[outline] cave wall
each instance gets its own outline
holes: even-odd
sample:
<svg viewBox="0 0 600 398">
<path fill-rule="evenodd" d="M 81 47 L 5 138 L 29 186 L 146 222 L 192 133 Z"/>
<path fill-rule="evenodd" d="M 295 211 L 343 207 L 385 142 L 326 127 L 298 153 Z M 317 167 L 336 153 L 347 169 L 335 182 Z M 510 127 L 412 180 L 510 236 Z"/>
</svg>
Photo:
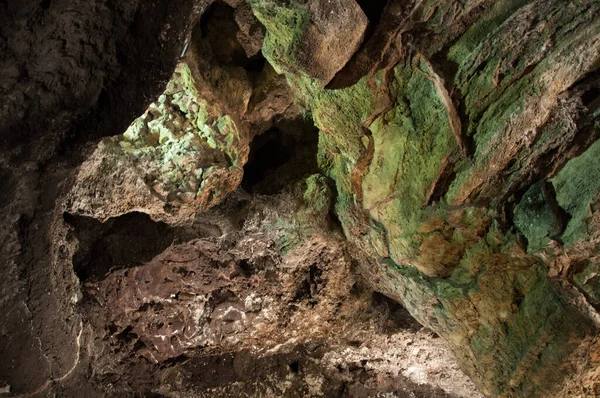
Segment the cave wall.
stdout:
<svg viewBox="0 0 600 398">
<path fill-rule="evenodd" d="M 348 313 L 361 306 L 361 294 L 346 303 L 340 295 L 352 295 L 352 277 L 404 305 L 418 321 L 445 339 L 463 368 L 486 396 L 595 395 L 600 295 L 597 284 L 600 193 L 598 164 L 600 118 L 600 4 L 596 1 L 477 0 L 469 1 L 230 0 L 208 9 L 210 1 L 11 1 L 0 3 L 0 84 L 1 190 L 2 332 L 0 378 L 15 393 L 44 394 L 51 388 L 66 396 L 93 391 L 88 378 L 100 383 L 138 381 L 140 386 L 158 386 L 162 377 L 191 380 L 210 363 L 176 364 L 181 351 L 165 354 L 172 346 L 146 350 L 163 307 L 149 307 L 145 297 L 126 295 L 111 308 L 81 307 L 84 281 L 96 301 L 112 300 L 121 284 L 135 286 L 139 263 L 149 263 L 139 275 L 161 275 L 162 266 L 187 251 L 199 250 L 201 260 L 182 266 L 184 273 L 213 266 L 220 272 L 243 273 L 251 254 L 228 257 L 218 251 L 235 247 L 234 242 L 219 241 L 213 258 L 189 237 L 218 239 L 222 231 L 212 226 L 194 232 L 174 249 L 163 239 L 149 255 L 127 257 L 113 269 L 102 263 L 91 279 L 80 269 L 94 261 L 76 261 L 79 248 L 104 255 L 128 249 L 117 244 L 121 235 L 110 228 L 128 216 L 151 229 L 159 224 L 162 238 L 175 236 L 170 228 L 213 216 L 202 212 L 220 203 L 239 187 L 253 138 L 271 132 L 296 139 L 319 128 L 316 160 L 322 175 L 300 180 L 306 189 L 275 200 L 301 207 L 260 227 L 244 226 L 231 234 L 244 244 L 246 231 L 277 238 L 278 257 L 299 265 L 298 278 L 289 283 L 284 267 L 272 296 L 311 275 L 310 252 L 314 231 L 324 234 L 325 263 L 341 286 L 330 306 L 345 305 Z M 292 163 L 271 173 L 256 190 L 282 189 L 280 182 L 316 171 L 313 163 L 304 171 Z M 317 298 L 303 294 L 303 308 L 289 329 L 282 328 L 266 348 L 299 334 Z M 206 130 L 200 141 L 192 134 L 172 135 L 175 128 L 164 120 Z M 147 288 L 167 303 L 173 292 L 157 282 Z M 313 159 L 314 140 L 307 139 L 306 149 L 294 159 Z M 241 297 L 248 293 L 238 280 L 223 284 Z M 316 322 L 324 338 L 340 325 L 331 312 L 331 329 Z M 189 281 L 203 285 L 215 278 L 207 273 Z M 81 382 L 63 388 L 61 381 L 74 376 Z M 231 213 L 213 217 L 229 225 Z M 181 173 L 172 170 L 182 161 L 189 167 Z M 105 351 L 106 344 L 119 346 L 118 353 Z M 285 127 L 292 120 L 302 120 L 301 127 Z M 122 376 L 112 367 L 126 362 Z M 131 318 L 121 313 L 135 303 Z M 307 291 L 319 286 L 309 277 Z M 186 277 L 169 275 L 185 286 Z M 280 319 L 286 319 L 286 307 L 280 307 Z M 125 228 L 124 236 L 142 235 Z"/>
<path fill-rule="evenodd" d="M 76 176 L 77 168 L 101 137 L 119 134 L 163 91 L 182 51 L 187 34 L 208 3 L 201 1 L 68 1 L 56 0 L 34 1 L 9 0 L 0 3 L 0 131 L 1 217 L 0 239 L 2 246 L 0 256 L 2 332 L 0 378 L 16 394 L 45 394 L 50 386 L 68 377 L 80 362 L 79 346 L 84 333 L 82 320 L 74 305 L 79 294 L 78 282 L 68 261 L 56 226 L 63 214 L 56 206 L 68 191 Z M 80 394 L 86 394 L 87 383 L 82 382 Z"/>
<path fill-rule="evenodd" d="M 310 111 L 320 132 L 319 165 L 337 183 L 336 211 L 346 235 L 360 254 L 376 261 L 363 261 L 364 275 L 378 289 L 404 304 L 419 321 L 445 337 L 461 362 L 487 396 L 541 396 L 572 367 L 567 357 L 584 338 L 595 334 L 593 283 L 598 237 L 596 204 L 599 198 L 595 156 L 598 134 L 600 23 L 597 2 L 479 1 L 387 2 L 379 24 L 351 59 L 319 58 L 307 66 L 304 47 L 337 49 L 328 36 L 314 35 L 339 24 L 355 1 L 281 3 L 267 0 L 253 0 L 254 13 L 267 29 L 263 53 L 276 69 L 287 76 L 290 85 Z M 333 79 L 315 70 L 320 65 L 323 71 L 340 70 Z"/>
</svg>

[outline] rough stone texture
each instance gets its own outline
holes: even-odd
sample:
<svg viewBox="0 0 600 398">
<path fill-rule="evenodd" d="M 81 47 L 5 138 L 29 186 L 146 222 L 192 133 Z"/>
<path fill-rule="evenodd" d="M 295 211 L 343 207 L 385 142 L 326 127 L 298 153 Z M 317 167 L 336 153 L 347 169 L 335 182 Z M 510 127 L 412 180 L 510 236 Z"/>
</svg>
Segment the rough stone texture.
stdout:
<svg viewBox="0 0 600 398">
<path fill-rule="evenodd" d="M 56 225 L 61 222 L 62 212 L 55 206 L 58 198 L 68 192 L 78 165 L 89 150 L 79 145 L 95 137 L 119 134 L 164 89 L 183 47 L 185 34 L 206 5 L 202 1 L 98 2 L 76 1 L 10 1 L 0 3 L 0 81 L 1 193 L 0 261 L 2 330 L 0 378 L 14 394 L 33 393 L 45 394 L 53 384 L 69 379 L 79 361 L 78 347 L 82 329 L 81 317 L 72 305 L 78 291 L 78 283 L 69 262 L 65 262 Z M 81 394 L 87 391 L 84 383 Z"/>
<path fill-rule="evenodd" d="M 142 211 L 156 219 L 179 220 L 191 217 L 194 212 L 212 207 L 221 201 L 240 184 L 243 172 L 242 165 L 246 162 L 248 145 L 242 138 L 237 126 L 229 116 L 220 114 L 199 96 L 198 89 L 187 64 L 181 63 L 158 102 L 152 103 L 144 115 L 134 121 L 124 134 L 104 139 L 91 157 L 82 165 L 70 201 L 69 212 L 93 217 L 103 220 L 133 211 Z"/>
<path fill-rule="evenodd" d="M 253 4 L 257 16 L 267 27 L 264 54 L 283 73 L 311 112 L 321 132 L 319 147 L 320 166 L 336 181 L 337 195 L 336 209 L 347 237 L 364 257 L 363 271 L 374 287 L 403 303 L 418 320 L 448 340 L 462 365 L 486 395 L 527 396 L 548 394 L 565 373 L 573 370 L 565 359 L 585 337 L 594 335 L 593 280 L 587 265 L 596 255 L 593 202 L 597 200 L 594 166 L 589 165 L 590 172 L 575 173 L 592 155 L 598 134 L 598 62 L 600 53 L 597 2 L 472 2 L 440 6 L 441 2 L 389 3 L 384 10 L 396 10 L 400 24 L 383 26 L 374 34 L 389 38 L 376 63 L 351 63 L 337 81 L 337 91 L 320 90 L 317 82 L 295 73 L 293 56 L 283 57 L 288 44 L 281 37 L 301 37 L 306 27 L 290 24 L 286 13 L 302 19 L 304 6 L 258 1 Z M 548 202 L 554 213 L 547 232 L 526 249 L 515 225 L 529 238 L 522 216 L 530 185 L 541 179 L 554 186 L 545 193 L 557 196 Z M 569 272 L 580 272 L 574 281 L 582 293 L 568 287 L 572 283 L 555 277 L 559 272 L 569 280 Z M 544 206 L 534 209 L 536 220 L 548 212 Z M 571 217 L 563 233 L 561 214 L 566 212 Z M 577 260 L 568 256 L 575 252 L 574 245 L 579 249 Z M 359 78 L 351 77 L 362 69 Z"/>
<path fill-rule="evenodd" d="M 93 366 L 92 381 L 98 390 L 126 395 L 134 393 L 158 393 L 168 396 L 328 396 L 346 393 L 350 396 L 367 396 L 375 392 L 410 393 L 420 396 L 479 396 L 471 383 L 452 361 L 450 354 L 398 305 L 357 285 L 342 234 L 331 232 L 332 222 L 328 216 L 332 202 L 325 178 L 315 174 L 281 193 L 267 197 L 256 197 L 238 191 L 213 210 L 200 214 L 190 226 L 170 228 L 155 224 L 139 215 L 126 215 L 95 226 L 93 217 L 67 216 L 71 231 L 67 237 L 76 272 L 83 283 L 77 305 L 86 325 L 81 345 L 81 355 Z M 133 233 L 140 249 L 130 245 Z M 113 259 L 113 267 L 106 269 L 107 259 Z M 156 227 L 157 235 L 147 232 Z"/>
<path fill-rule="evenodd" d="M 308 27 L 304 30 L 299 42 L 294 50 L 294 59 L 302 71 L 312 78 L 321 81 L 324 85 L 328 83 L 358 49 L 363 40 L 368 21 L 362 10 L 354 0 L 313 0 L 308 7 L 309 17 Z"/>
<path fill-rule="evenodd" d="M 0 130 L 4 146 L 10 148 L 17 147 L 16 156 L 49 157 L 48 146 L 56 146 L 67 132 L 73 135 L 113 135 L 125 126 L 155 98 L 170 75 L 183 46 L 184 35 L 210 1 L 178 1 L 122 2 L 102 1 L 91 4 L 84 1 L 67 2 L 59 1 L 18 1 L 10 0 L 0 5 L 3 18 L 1 41 L 2 49 L 2 93 L 3 99 Z"/>
<path fill-rule="evenodd" d="M 483 395 L 509 397 L 598 396 L 599 258 L 600 230 L 600 143 L 600 4 L 596 1 L 529 0 L 323 1 L 280 0 L 71 2 L 1 2 L 0 54 L 0 135 L 4 144 L 0 152 L 1 284 L 0 393 L 28 396 L 479 396 L 442 343 Z M 410 315 L 439 337 L 435 338 L 415 323 Z"/>
</svg>

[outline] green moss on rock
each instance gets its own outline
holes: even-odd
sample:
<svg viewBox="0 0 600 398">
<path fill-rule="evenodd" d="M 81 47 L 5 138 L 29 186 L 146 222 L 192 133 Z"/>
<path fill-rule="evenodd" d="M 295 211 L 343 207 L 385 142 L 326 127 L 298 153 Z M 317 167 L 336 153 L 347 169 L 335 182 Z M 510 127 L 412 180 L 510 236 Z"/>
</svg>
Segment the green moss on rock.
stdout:
<svg viewBox="0 0 600 398">
<path fill-rule="evenodd" d="M 327 218 L 332 206 L 333 199 L 333 195 L 328 183 L 327 178 L 318 174 L 314 174 L 305 179 L 304 184 L 305 188 L 303 191 L 303 200 L 309 212 L 315 217 L 323 219 Z"/>
<path fill-rule="evenodd" d="M 600 35 L 600 3 L 583 1 L 571 2 L 520 2 L 501 2 L 488 16 L 498 21 L 490 25 L 474 26 L 449 50 L 450 57 L 459 65 L 453 82 L 461 94 L 464 104 L 466 135 L 472 137 L 474 144 L 474 164 L 459 171 L 447 195 L 448 203 L 462 203 L 468 199 L 490 200 L 494 189 L 493 185 L 499 174 L 533 142 L 546 139 L 540 136 L 552 132 L 544 132 L 541 128 L 550 116 L 550 110 L 557 96 L 596 67 L 598 54 L 596 48 L 588 43 Z"/>
<path fill-rule="evenodd" d="M 123 135 L 105 140 L 106 145 L 118 146 L 124 155 L 134 157 L 139 165 L 138 170 L 144 174 L 144 179 L 154 194 L 166 202 L 196 203 L 201 208 L 207 208 L 221 201 L 225 196 L 239 185 L 242 173 L 240 154 L 242 147 L 239 131 L 230 116 L 217 113 L 200 95 L 188 64 L 180 63 L 165 91 L 155 103 L 151 104 L 144 115 L 135 120 Z"/>
<path fill-rule="evenodd" d="M 363 187 L 364 207 L 387 229 L 391 256 L 397 263 L 414 261 L 420 243 L 415 241 L 415 235 L 423 217 L 422 209 L 429 191 L 439 174 L 443 161 L 456 146 L 456 140 L 451 129 L 448 112 L 430 76 L 435 73 L 418 56 L 409 63 L 394 68 L 394 80 L 391 86 L 392 94 L 395 98 L 395 106 L 376 120 L 370 127 L 374 142 L 373 160 L 364 178 Z"/>
<path fill-rule="evenodd" d="M 588 72 L 598 57 L 585 41 L 598 35 L 597 2 L 541 2 L 506 0 L 480 10 L 484 15 L 449 49 L 448 58 L 458 66 L 452 85 L 461 99 L 462 129 L 451 123 L 458 104 L 452 104 L 442 79 L 423 55 L 407 50 L 399 64 L 389 70 L 359 80 L 354 86 L 338 90 L 323 89 L 320 82 L 310 78 L 294 63 L 294 49 L 306 26 L 307 9 L 295 1 L 283 2 L 252 0 L 254 12 L 268 29 L 263 53 L 287 79 L 298 100 L 311 114 L 320 131 L 318 161 L 325 174 L 335 182 L 335 209 L 347 237 L 381 268 L 381 278 L 373 284 L 402 303 L 421 322 L 434 330 L 451 343 L 462 365 L 487 395 L 533 396 L 544 390 L 543 380 L 559 379 L 560 363 L 578 340 L 591 330 L 588 321 L 566 303 L 547 277 L 549 265 L 521 249 L 514 234 L 499 227 L 496 211 L 487 205 L 495 191 L 494 186 L 517 155 L 526 156 L 529 145 L 542 145 L 560 135 L 560 129 L 544 131 L 530 143 L 530 136 L 544 123 L 557 96 Z M 573 217 L 563 237 L 568 238 L 569 228 L 580 231 L 585 209 L 600 189 L 591 179 L 600 180 L 588 163 L 598 155 L 594 146 L 591 153 L 574 160 L 553 180 L 559 204 Z M 529 240 L 531 253 L 545 246 L 562 228 L 553 208 L 534 185 L 515 210 L 515 224 Z M 411 16 L 425 32 L 473 5 L 462 2 L 445 16 L 436 1 L 425 1 Z M 445 197 L 431 197 L 439 181 L 455 172 L 457 176 Z M 316 198 L 326 194 L 316 185 L 305 192 L 307 202 L 318 213 L 324 208 Z M 461 147 L 464 136 L 474 140 L 472 159 L 455 159 Z M 585 166 L 592 170 L 590 177 L 572 177 Z M 589 193 L 581 186 L 589 184 Z"/>
<path fill-rule="evenodd" d="M 538 182 L 530 187 L 514 210 L 514 221 L 515 225 L 528 240 L 528 252 L 535 252 L 546 246 L 550 243 L 550 239 L 558 236 L 562 230 L 562 223 L 553 205 L 554 198 L 550 197 L 548 192 L 544 186 L 545 182 Z"/>
<path fill-rule="evenodd" d="M 248 0 L 256 17 L 266 27 L 266 34 L 263 45 L 262 51 L 264 56 L 268 60 L 278 73 L 293 72 L 297 72 L 298 69 L 294 60 L 294 53 L 300 41 L 309 21 L 310 17 L 309 13 L 305 6 L 293 0 L 282 4 L 272 0 Z"/>
<path fill-rule="evenodd" d="M 563 241 L 566 245 L 570 245 L 585 237 L 588 233 L 586 221 L 590 215 L 590 205 L 599 199 L 600 193 L 600 151 L 600 141 L 596 141 L 588 150 L 578 157 L 571 160 L 565 166 L 552 181 L 556 192 L 556 198 L 558 203 L 571 217 L 562 236 Z"/>
</svg>

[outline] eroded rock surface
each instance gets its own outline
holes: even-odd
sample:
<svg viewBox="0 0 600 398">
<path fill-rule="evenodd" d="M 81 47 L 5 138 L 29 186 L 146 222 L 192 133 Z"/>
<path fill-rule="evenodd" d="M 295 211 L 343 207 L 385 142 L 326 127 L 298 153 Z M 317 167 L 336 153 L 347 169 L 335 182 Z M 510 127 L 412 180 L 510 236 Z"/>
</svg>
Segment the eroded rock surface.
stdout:
<svg viewBox="0 0 600 398">
<path fill-rule="evenodd" d="M 588 165 L 589 173 L 572 174 L 567 185 L 564 176 L 576 170 L 594 150 L 598 132 L 597 112 L 598 82 L 599 36 L 596 3 L 522 2 L 418 3 L 388 2 L 370 39 L 332 84 L 337 90 L 320 89 L 319 81 L 297 72 L 297 61 L 288 51 L 290 44 L 280 37 L 302 37 L 308 25 L 287 23 L 278 14 L 301 21 L 307 9 L 295 1 L 292 6 L 268 0 L 252 2 L 257 16 L 267 27 L 264 48 L 265 57 L 287 76 L 293 90 L 299 93 L 320 130 L 319 165 L 337 184 L 336 212 L 348 239 L 366 261 L 359 262 L 366 277 L 379 290 L 402 302 L 419 321 L 436 331 L 450 342 L 458 359 L 486 395 L 531 396 L 553 388 L 563 372 L 573 372 L 566 357 L 587 336 L 595 335 L 593 300 L 589 297 L 592 277 L 584 272 L 577 277 L 579 285 L 590 280 L 579 296 L 568 286 L 570 264 L 585 268 L 596 255 L 596 232 L 593 228 L 594 206 L 586 207 L 585 228 L 580 223 L 584 207 L 598 197 L 593 175 L 596 166 Z M 542 206 L 526 205 L 536 194 L 527 190 L 535 183 L 543 184 Z M 375 51 L 378 56 L 369 62 L 364 56 Z M 383 47 L 375 45 L 375 38 L 385 39 Z"/>
<path fill-rule="evenodd" d="M 89 220 L 81 216 L 68 216 L 73 236 L 79 244 L 73 259 L 85 258 L 85 253 L 94 252 L 102 261 L 78 262 L 80 270 L 96 270 L 91 276 L 79 273 L 83 284 L 78 306 L 85 315 L 88 346 L 86 355 L 94 365 L 94 380 L 100 387 L 109 385 L 119 393 L 146 391 L 172 396 L 330 396 L 334 395 L 365 396 L 381 392 L 415 394 L 419 396 L 478 396 L 472 384 L 458 368 L 440 341 L 417 324 L 403 308 L 366 288 L 356 279 L 343 237 L 329 216 L 333 201 L 327 179 L 314 174 L 276 195 L 259 197 L 237 191 L 222 204 L 198 217 L 190 226 L 162 229 L 161 239 L 172 242 L 150 261 L 140 261 L 144 256 L 129 257 L 129 266 L 102 267 L 112 259 L 122 258 L 128 244 L 115 241 L 120 238 L 139 242 L 151 250 L 152 239 L 127 237 L 116 225 L 127 225 L 115 219 L 100 242 L 102 250 L 89 243 Z"/>
<path fill-rule="evenodd" d="M 187 64 L 181 63 L 158 102 L 152 103 L 144 115 L 134 121 L 124 134 L 104 139 L 91 157 L 81 167 L 70 205 L 69 212 L 96 217 L 104 220 L 132 211 L 142 211 L 158 219 L 185 218 L 197 211 L 207 209 L 220 202 L 241 183 L 242 167 L 246 161 L 248 146 L 231 117 L 220 114 L 200 96 L 197 85 Z M 122 198 L 115 202 L 116 197 Z"/>
<path fill-rule="evenodd" d="M 2 248 L 0 396 L 147 396 L 151 397 L 244 396 L 588 397 L 600 395 L 598 366 L 600 201 L 600 74 L 600 4 L 596 1 L 487 0 L 469 1 L 247 0 L 184 1 L 10 2 L 1 4 L 0 55 L 1 74 L 0 137 Z"/>
</svg>

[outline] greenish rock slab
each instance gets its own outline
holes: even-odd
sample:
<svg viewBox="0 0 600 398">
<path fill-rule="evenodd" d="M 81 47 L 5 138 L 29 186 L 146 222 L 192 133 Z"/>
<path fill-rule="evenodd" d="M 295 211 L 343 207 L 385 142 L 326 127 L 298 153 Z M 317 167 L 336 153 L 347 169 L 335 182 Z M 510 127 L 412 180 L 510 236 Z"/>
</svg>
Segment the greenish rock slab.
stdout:
<svg viewBox="0 0 600 398">
<path fill-rule="evenodd" d="M 326 177 L 319 174 L 315 174 L 308 177 L 304 180 L 304 188 L 302 198 L 305 205 L 307 214 L 313 217 L 323 219 L 327 218 L 332 206 L 333 200 L 333 194 Z"/>
<path fill-rule="evenodd" d="M 256 17 L 266 28 L 266 34 L 262 50 L 263 54 L 279 74 L 288 71 L 292 71 L 299 72 L 300 70 L 295 61 L 295 52 L 297 48 L 301 43 L 303 33 L 307 30 L 310 19 L 310 14 L 307 7 L 295 1 L 286 2 L 286 4 L 271 0 L 248 0 Z"/>
<path fill-rule="evenodd" d="M 505 170 L 529 153 L 529 147 L 536 142 L 548 139 L 543 136 L 552 133 L 543 128 L 552 115 L 559 95 L 596 68 L 599 52 L 597 42 L 600 35 L 600 3 L 587 1 L 553 1 L 549 2 L 513 0 L 497 2 L 479 22 L 470 27 L 449 51 L 449 58 L 459 67 L 453 82 L 463 98 L 465 134 L 473 141 L 473 165 L 460 169 L 447 194 L 447 202 L 458 204 L 479 199 L 492 200 L 497 193 L 495 186 Z"/>
<path fill-rule="evenodd" d="M 549 193 L 548 189 L 545 182 L 538 182 L 530 187 L 514 210 L 514 222 L 516 226 L 520 231 L 528 240 L 528 252 L 535 252 L 549 244 L 551 238 L 556 238 L 562 231 L 562 223 L 556 212 L 556 205 L 552 205 L 555 200 Z"/>
<path fill-rule="evenodd" d="M 423 217 L 422 209 L 426 203 L 427 196 L 439 173 L 444 161 L 458 145 L 452 132 L 448 110 L 441 99 L 433 79 L 435 73 L 421 57 L 415 57 L 412 62 L 397 66 L 394 70 L 391 93 L 395 100 L 395 106 L 388 112 L 380 116 L 370 127 L 374 144 L 373 158 L 368 169 L 364 176 L 362 185 L 363 205 L 375 219 L 387 230 L 391 258 L 397 263 L 406 263 L 415 260 L 420 243 L 414 240 Z M 432 268 L 421 269 L 431 276 L 435 276 L 444 271 Z"/>
<path fill-rule="evenodd" d="M 552 183 L 556 191 L 556 198 L 559 204 L 571 217 L 562 235 L 562 239 L 566 245 L 571 245 L 582 239 L 588 234 L 587 221 L 590 215 L 590 206 L 598 200 L 600 193 L 600 141 L 596 141 L 591 147 L 580 156 L 569 161 L 556 177 L 552 179 Z"/>
<path fill-rule="evenodd" d="M 595 164 L 586 177 L 571 177 L 597 154 L 580 156 L 582 165 L 569 165 L 552 181 L 557 197 L 537 183 L 526 193 L 515 211 L 515 226 L 529 239 L 529 252 L 524 251 L 503 215 L 509 190 L 523 189 L 547 177 L 535 177 L 548 151 L 561 146 L 566 128 L 572 138 L 577 124 L 559 114 L 578 107 L 574 102 L 567 106 L 558 97 L 597 66 L 598 46 L 588 44 L 600 37 L 599 2 L 505 0 L 483 6 L 472 17 L 477 17 L 443 53 L 430 55 L 418 48 L 418 39 L 411 41 L 412 22 L 421 20 L 416 33 L 426 35 L 442 26 L 444 7 L 430 0 L 415 6 L 406 25 L 406 40 L 395 63 L 364 77 L 350 87 L 329 91 L 299 67 L 294 52 L 310 20 L 306 6 L 298 1 L 251 0 L 253 11 L 267 29 L 263 52 L 279 73 L 284 74 L 293 92 L 320 129 L 318 160 L 323 172 L 335 182 L 335 212 L 349 241 L 364 261 L 359 265 L 375 289 L 401 302 L 415 318 L 447 340 L 464 368 L 485 395 L 513 397 L 547 396 L 547 387 L 564 376 L 561 366 L 582 339 L 593 331 L 590 321 L 571 305 L 548 276 L 553 258 L 535 256 L 557 235 L 568 243 L 570 230 L 586 233 L 576 221 L 600 189 Z M 515 168 L 520 176 L 501 192 L 498 186 Z M 572 217 L 564 234 L 558 205 Z M 533 149 L 539 161 L 525 169 L 520 168 Z M 574 190 L 579 197 L 571 203 L 566 192 Z M 587 177 L 590 195 L 580 186 Z"/>
<path fill-rule="evenodd" d="M 189 66 L 182 62 L 177 68 L 165 91 L 156 102 L 151 104 L 145 114 L 134 121 L 124 134 L 115 138 L 110 138 L 106 141 L 119 146 L 125 155 L 135 158 L 144 172 L 144 179 L 152 191 L 165 202 L 196 203 L 199 209 L 210 207 L 219 202 L 230 192 L 238 186 L 241 180 L 243 163 L 239 158 L 242 144 L 237 126 L 230 116 L 217 113 L 200 95 Z"/>
<path fill-rule="evenodd" d="M 578 287 L 597 303 L 600 303 L 600 264 L 594 263 L 587 266 L 582 272 L 578 273 L 573 276 L 573 280 L 576 286 Z"/>
</svg>

